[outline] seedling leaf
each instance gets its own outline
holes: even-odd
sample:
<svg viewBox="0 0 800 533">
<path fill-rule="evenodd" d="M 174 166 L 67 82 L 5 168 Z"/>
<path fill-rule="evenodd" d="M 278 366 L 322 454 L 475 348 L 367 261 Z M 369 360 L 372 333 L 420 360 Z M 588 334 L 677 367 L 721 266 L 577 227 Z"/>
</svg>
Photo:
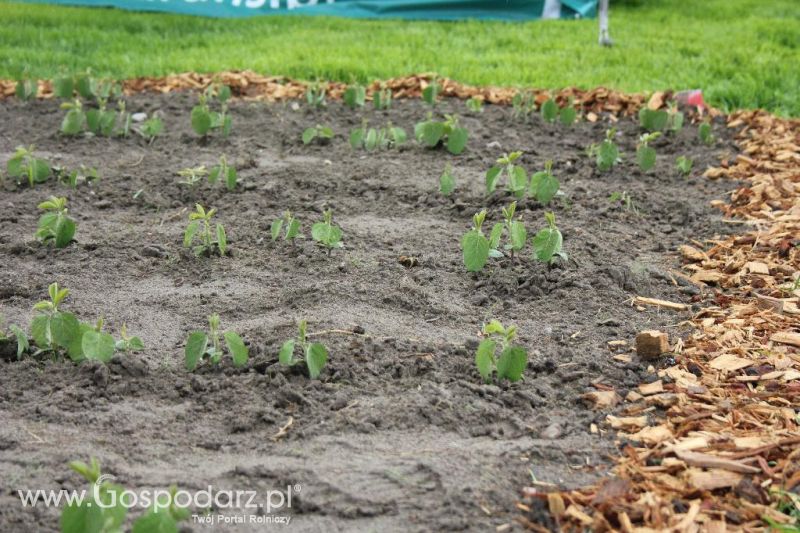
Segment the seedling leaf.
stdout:
<svg viewBox="0 0 800 533">
<path fill-rule="evenodd" d="M 240 336 L 236 333 L 232 331 L 228 331 L 223 334 L 228 350 L 232 357 L 235 366 L 241 366 L 247 363 L 249 356 L 249 351 Z"/>
<path fill-rule="evenodd" d="M 313 379 L 317 379 L 326 363 L 328 358 L 328 352 L 324 345 L 320 343 L 313 343 L 308 346 L 306 352 L 306 361 L 310 377 Z"/>
<path fill-rule="evenodd" d="M 208 338 L 206 333 L 202 331 L 193 331 L 188 337 L 185 348 L 185 364 L 188 371 L 193 371 L 202 357 L 206 352 L 208 344 Z"/>
<path fill-rule="evenodd" d="M 527 365 L 527 354 L 526 350 L 518 346 L 509 346 L 503 350 L 497 362 L 497 372 L 499 380 L 505 378 L 513 382 L 518 381 L 522 376 Z"/>
<path fill-rule="evenodd" d="M 83 355 L 88 359 L 98 360 L 104 363 L 108 363 L 114 354 L 115 346 L 114 338 L 110 334 L 92 329 L 83 332 L 81 343 Z"/>
<path fill-rule="evenodd" d="M 496 349 L 496 342 L 490 339 L 485 339 L 480 343 L 476 353 L 475 359 L 476 365 L 481 376 L 486 383 L 490 382 L 492 373 L 495 366 L 494 354 Z"/>
<path fill-rule="evenodd" d="M 490 247 L 489 241 L 479 230 L 475 229 L 466 233 L 462 239 L 462 246 L 464 263 L 468 271 L 473 272 L 480 271 L 485 265 L 488 260 Z"/>
</svg>

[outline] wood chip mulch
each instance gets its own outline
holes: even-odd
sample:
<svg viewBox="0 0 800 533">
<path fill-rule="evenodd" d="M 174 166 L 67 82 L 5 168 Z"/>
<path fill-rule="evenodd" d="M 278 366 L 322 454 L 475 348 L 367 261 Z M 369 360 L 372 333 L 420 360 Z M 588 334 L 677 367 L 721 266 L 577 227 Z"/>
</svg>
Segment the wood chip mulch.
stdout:
<svg viewBox="0 0 800 533">
<path fill-rule="evenodd" d="M 727 116 L 728 127 L 735 128 L 740 155 L 704 172 L 708 179 L 738 179 L 744 184 L 733 194 L 730 203 L 717 202 L 717 206 L 742 232 L 718 241 L 687 243 L 677 251 L 685 262 L 679 276 L 714 294 L 713 303 L 691 317 L 692 334 L 670 347 L 674 365 L 654 371 L 653 379 L 621 398 L 614 390 L 602 389 L 584 396 L 598 409 L 608 411 L 605 426 L 590 428 L 594 433 L 615 432 L 620 452 L 611 475 L 593 487 L 561 491 L 544 484 L 523 489 L 519 524 L 540 532 L 551 529 L 636 532 L 657 531 L 759 531 L 770 526 L 799 527 L 800 505 L 800 197 L 800 121 L 777 118 L 763 111 L 744 111 Z M 123 81 L 124 92 L 198 90 L 217 79 L 231 86 L 236 97 L 273 101 L 303 97 L 306 83 L 244 71 L 207 75 L 188 73 L 158 78 L 140 78 Z M 649 96 L 621 93 L 600 87 L 592 90 L 566 89 L 554 94 L 561 104 L 573 99 L 589 121 L 632 115 L 642 107 L 660 108 L 674 96 L 666 91 Z M 477 96 L 490 103 L 509 104 L 517 89 L 473 87 L 442 79 L 443 95 L 464 98 Z M 383 86 L 391 89 L 395 98 L 418 97 L 433 76 L 422 74 L 372 83 L 367 94 Z M 639 298 L 633 305 L 654 305 L 670 313 L 680 304 Z M 15 82 L 0 80 L 0 97 L 14 95 Z M 334 82 L 327 86 L 330 97 L 339 98 L 346 85 Z M 39 98 L 52 98 L 50 82 L 39 83 Z M 549 91 L 535 90 L 537 104 L 549 98 Z M 548 523 L 542 524 L 542 509 L 546 510 Z"/>
</svg>

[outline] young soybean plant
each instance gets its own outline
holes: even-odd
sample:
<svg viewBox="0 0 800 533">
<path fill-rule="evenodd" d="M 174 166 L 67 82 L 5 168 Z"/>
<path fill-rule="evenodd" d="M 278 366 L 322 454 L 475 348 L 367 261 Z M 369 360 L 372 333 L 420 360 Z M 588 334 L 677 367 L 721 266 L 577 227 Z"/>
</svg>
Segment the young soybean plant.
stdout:
<svg viewBox="0 0 800 533">
<path fill-rule="evenodd" d="M 21 179 L 26 178 L 31 189 L 36 183 L 41 183 L 46 181 L 50 177 L 52 170 L 50 163 L 44 159 L 35 157 L 33 153 L 35 147 L 31 145 L 27 148 L 21 146 L 17 147 L 15 152 L 8 161 L 6 166 L 9 177 L 16 178 L 18 185 Z"/>
<path fill-rule="evenodd" d="M 519 252 L 525 247 L 527 239 L 527 231 L 523 222 L 519 219 L 515 220 L 514 217 L 517 204 L 513 201 L 508 208 L 503 207 L 502 212 L 504 219 L 502 226 L 505 230 L 507 234 L 507 243 L 504 248 L 510 253 L 511 260 L 514 259 L 515 252 Z M 498 243 L 493 243 L 495 232 L 496 234 L 497 223 L 491 234 L 490 241 L 491 248 L 496 249 Z"/>
<path fill-rule="evenodd" d="M 50 351 L 57 352 L 64 350 L 75 363 L 86 359 L 97 360 L 106 363 L 110 361 L 116 348 L 115 340 L 111 335 L 102 331 L 103 323 L 101 318 L 95 326 L 80 321 L 71 313 L 60 311 L 59 306 L 69 293 L 68 289 L 59 288 L 58 283 L 52 283 L 47 290 L 51 299 L 36 303 L 34 309 L 38 314 L 34 318 L 31 324 L 31 334 L 35 344 L 40 351 Z"/>
<path fill-rule="evenodd" d="M 678 110 L 677 106 L 674 102 L 669 104 L 668 117 L 666 127 L 668 131 L 675 133 L 679 132 L 682 129 L 685 119 L 684 113 Z"/>
<path fill-rule="evenodd" d="M 588 152 L 591 157 L 595 157 L 597 166 L 600 171 L 607 171 L 611 170 L 618 160 L 620 155 L 619 150 L 613 140 L 616 133 L 616 129 L 612 128 L 606 131 L 606 138 L 599 144 L 594 144 L 589 147 Z"/>
<path fill-rule="evenodd" d="M 338 248 L 343 246 L 341 241 L 342 237 L 342 229 L 332 223 L 333 212 L 329 209 L 323 213 L 323 221 L 317 222 L 313 224 L 311 232 L 313 240 L 327 247 L 329 255 L 333 248 Z"/>
<path fill-rule="evenodd" d="M 443 172 L 439 179 L 439 190 L 441 194 L 445 196 L 449 196 L 455 190 L 456 183 L 451 164 L 447 163 Z"/>
<path fill-rule="evenodd" d="M 716 139 L 712 132 L 712 128 L 710 122 L 704 122 L 698 126 L 698 137 L 704 144 L 708 145 L 712 145 Z"/>
<path fill-rule="evenodd" d="M 669 116 L 666 110 L 653 110 L 643 106 L 640 110 L 638 115 L 641 127 L 649 132 L 663 131 L 667 127 L 669 120 Z"/>
<path fill-rule="evenodd" d="M 555 123 L 558 117 L 559 112 L 559 108 L 556 102 L 553 98 L 548 98 L 541 106 L 540 112 L 543 120 L 549 123 Z"/>
<path fill-rule="evenodd" d="M 422 91 L 422 100 L 432 108 L 435 107 L 438 100 L 438 96 L 440 93 L 442 88 L 437 79 L 433 79 Z"/>
<path fill-rule="evenodd" d="M 512 114 L 514 118 L 527 120 L 529 116 L 534 110 L 536 105 L 535 102 L 535 95 L 529 91 L 518 91 L 512 99 Z"/>
<path fill-rule="evenodd" d="M 295 239 L 303 236 L 300 232 L 300 221 L 293 216 L 291 212 L 287 210 L 284 214 L 282 218 L 275 219 L 272 223 L 270 229 L 272 240 L 275 241 L 280 237 L 281 231 L 285 228 L 283 240 L 292 242 L 294 244 Z"/>
<path fill-rule="evenodd" d="M 528 184 L 528 175 L 524 168 L 515 162 L 524 154 L 520 151 L 516 151 L 509 154 L 505 154 L 497 160 L 495 165 L 488 170 L 485 177 L 487 196 L 495 191 L 499 180 L 502 176 L 506 176 L 506 184 L 508 191 L 520 199 L 524 197 Z"/>
<path fill-rule="evenodd" d="M 575 123 L 578 117 L 577 112 L 574 106 L 574 98 L 570 97 L 566 106 L 560 109 L 558 116 L 559 120 L 563 126 L 570 126 Z"/>
<path fill-rule="evenodd" d="M 212 217 L 216 214 L 216 209 L 205 210 L 200 204 L 196 204 L 196 210 L 189 215 L 190 222 L 185 231 L 183 245 L 187 248 L 191 247 L 196 255 L 211 254 L 216 248 L 221 256 L 225 256 L 227 249 L 227 238 L 225 230 L 221 223 L 216 223 L 215 234 L 212 233 L 211 222 Z M 192 244 L 197 240 L 199 244 Z"/>
<path fill-rule="evenodd" d="M 178 171 L 178 175 L 183 178 L 178 183 L 186 186 L 193 191 L 202 180 L 202 179 L 208 175 L 208 171 L 204 165 L 196 167 L 185 168 Z"/>
<path fill-rule="evenodd" d="M 399 146 L 405 143 L 407 139 L 407 134 L 403 128 L 393 126 L 389 121 L 384 128 L 377 129 L 375 128 L 368 128 L 366 118 L 360 128 L 355 129 L 351 132 L 349 141 L 352 148 L 357 149 L 362 147 L 368 151 L 373 151 L 377 149 L 387 149 Z"/>
<path fill-rule="evenodd" d="M 317 125 L 314 127 L 310 127 L 304 130 L 302 136 L 302 141 L 306 146 L 316 139 L 321 144 L 325 144 L 333 138 L 334 134 L 333 130 L 329 127 L 325 126 Z"/>
<path fill-rule="evenodd" d="M 227 350 L 232 359 L 235 366 L 240 367 L 247 363 L 249 356 L 249 351 L 240 336 L 233 331 L 226 331 L 220 334 L 220 319 L 218 313 L 208 316 L 209 331 L 192 331 L 187 338 L 185 349 L 185 366 L 188 371 L 193 371 L 202 359 L 207 359 L 216 366 L 220 363 L 224 352 L 220 336 L 224 339 Z"/>
<path fill-rule="evenodd" d="M 540 204 L 547 205 L 551 201 L 558 191 L 560 187 L 558 179 L 553 176 L 552 171 L 553 160 L 548 160 L 545 164 L 545 170 L 535 173 L 531 178 L 529 192 Z"/>
<path fill-rule="evenodd" d="M 364 86 L 359 84 L 354 84 L 347 87 L 343 94 L 343 99 L 346 105 L 352 109 L 359 107 L 363 107 L 365 105 L 366 97 L 366 90 Z"/>
<path fill-rule="evenodd" d="M 37 231 L 35 235 L 37 239 L 47 244 L 52 242 L 56 248 L 63 248 L 67 246 L 72 242 L 76 229 L 76 222 L 72 218 L 68 216 L 67 202 L 66 198 L 52 196 L 48 199 L 37 206 L 46 212 L 40 217 Z"/>
<path fill-rule="evenodd" d="M 308 105 L 314 109 L 320 109 L 326 106 L 326 89 L 324 85 L 316 82 L 309 85 L 308 86 L 305 94 Z"/>
<path fill-rule="evenodd" d="M 680 174 L 686 177 L 688 177 L 692 170 L 693 166 L 693 160 L 686 156 L 679 156 L 676 160 L 676 167 Z"/>
<path fill-rule="evenodd" d="M 164 129 L 164 124 L 161 118 L 157 116 L 153 116 L 142 123 L 143 124 L 134 130 L 145 139 L 150 144 L 152 144 L 156 138 L 161 135 Z"/>
<path fill-rule="evenodd" d="M 228 102 L 231 96 L 231 91 L 228 86 L 217 83 L 212 83 L 199 97 L 198 104 L 191 110 L 191 124 L 194 131 L 199 135 L 205 138 L 211 130 L 218 129 L 225 138 L 230 134 L 232 127 L 232 119 L 228 112 Z M 216 99 L 219 104 L 219 111 L 212 111 L 209 103 Z"/>
<path fill-rule="evenodd" d="M 507 379 L 513 383 L 521 379 L 527 365 L 527 351 L 523 348 L 512 344 L 517 331 L 515 326 L 504 327 L 499 321 L 493 319 L 483 327 L 483 332 L 486 337 L 479 345 L 475 357 L 476 366 L 485 383 L 491 383 L 492 375 L 496 372 L 498 380 Z M 500 357 L 495 357 L 498 347 L 500 348 Z"/>
<path fill-rule="evenodd" d="M 464 264 L 469 272 L 477 272 L 483 269 L 487 262 L 492 248 L 490 239 L 485 236 L 482 230 L 482 226 L 488 212 L 484 209 L 473 216 L 473 227 L 462 237 L 461 244 Z M 499 241 L 500 235 L 495 235 L 495 231 L 493 228 L 493 240 Z M 502 224 L 499 229 L 502 231 Z"/>
<path fill-rule="evenodd" d="M 457 115 L 445 115 L 446 119 L 444 122 L 434 120 L 430 114 L 426 120 L 416 124 L 414 129 L 415 137 L 419 142 L 430 148 L 435 148 L 442 142 L 451 154 L 458 155 L 462 153 L 466 146 L 468 138 L 468 133 L 467 129 L 460 126 Z"/>
<path fill-rule="evenodd" d="M 563 238 L 561 233 L 557 227 L 555 221 L 555 215 L 551 212 L 546 212 L 545 216 L 548 226 L 537 233 L 533 238 L 531 242 L 533 249 L 534 258 L 542 262 L 550 264 L 554 262 L 558 258 L 567 261 L 567 254 L 562 250 L 563 242 Z"/>
<path fill-rule="evenodd" d="M 467 100 L 465 105 L 470 112 L 477 114 L 482 113 L 483 111 L 484 102 L 482 97 L 474 96 Z"/>
<path fill-rule="evenodd" d="M 30 78 L 26 71 L 21 78 L 17 82 L 15 90 L 15 96 L 19 99 L 25 101 L 31 100 L 37 96 L 38 88 L 38 82 L 35 80 Z"/>
<path fill-rule="evenodd" d="M 224 154 L 220 156 L 218 164 L 211 168 L 208 174 L 208 180 L 213 186 L 219 180 L 223 180 L 228 190 L 232 191 L 236 188 L 238 181 L 238 175 L 235 167 L 229 164 L 225 155 Z"/>
<path fill-rule="evenodd" d="M 648 145 L 649 143 L 661 136 L 661 132 L 657 131 L 655 132 L 641 135 L 637 147 L 636 158 L 637 156 L 637 162 L 641 170 L 645 172 L 653 168 L 656 162 L 656 152 L 654 148 Z"/>
<path fill-rule="evenodd" d="M 279 353 L 279 361 L 281 365 L 288 366 L 293 366 L 304 359 L 311 379 L 317 379 L 328 360 L 328 349 L 321 343 L 310 343 L 307 339 L 307 320 L 301 320 L 298 329 L 298 335 L 296 339 L 290 339 L 284 342 Z M 301 349 L 303 353 L 303 357 L 299 358 L 294 355 L 297 347 Z"/>
<path fill-rule="evenodd" d="M 373 93 L 373 102 L 375 110 L 387 110 L 391 108 L 392 100 L 392 93 L 390 89 L 384 84 L 381 88 Z"/>
<path fill-rule="evenodd" d="M 64 508 L 61 514 L 60 523 L 62 533 L 86 533 L 90 531 L 98 533 L 118 533 L 124 530 L 127 514 L 127 509 L 124 503 L 125 490 L 121 486 L 104 481 L 105 477 L 101 473 L 100 466 L 96 459 L 92 458 L 89 465 L 79 461 L 72 461 L 69 466 L 88 482 L 90 490 L 86 492 L 92 495 L 79 502 L 75 499 Z M 170 486 L 167 501 L 158 496 L 157 505 L 138 517 L 132 524 L 131 533 L 174 532 L 179 531 L 179 522 L 188 520 L 191 515 L 190 509 L 176 504 L 177 486 Z"/>
</svg>

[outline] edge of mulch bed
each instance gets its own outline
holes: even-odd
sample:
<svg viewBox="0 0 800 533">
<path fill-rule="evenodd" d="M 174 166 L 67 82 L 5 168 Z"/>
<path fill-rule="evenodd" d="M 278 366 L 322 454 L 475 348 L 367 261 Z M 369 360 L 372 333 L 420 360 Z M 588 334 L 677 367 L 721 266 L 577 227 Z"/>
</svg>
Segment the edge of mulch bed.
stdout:
<svg viewBox="0 0 800 533">
<path fill-rule="evenodd" d="M 740 111 L 724 117 L 729 127 L 736 128 L 740 155 L 704 172 L 707 179 L 733 178 L 746 184 L 733 193 L 730 203 L 716 204 L 743 232 L 718 241 L 686 244 L 678 250 L 684 260 L 683 272 L 673 273 L 714 294 L 714 304 L 692 316 L 693 334 L 668 348 L 675 365 L 654 372 L 654 379 L 623 399 L 607 386 L 583 397 L 597 409 L 611 412 L 602 427 L 591 427 L 594 432 L 615 431 L 620 451 L 612 476 L 594 486 L 560 492 L 544 485 L 523 489 L 519 522 L 530 529 L 546 531 L 550 528 L 635 531 L 724 531 L 728 528 L 758 530 L 771 525 L 797 525 L 800 503 L 800 290 L 791 286 L 800 274 L 800 120 L 781 119 L 763 111 Z M 245 71 L 206 75 L 187 73 L 157 78 L 137 78 L 122 82 L 125 93 L 203 89 L 216 78 L 229 86 L 239 98 L 274 101 L 303 97 L 307 84 L 281 77 L 268 77 Z M 565 89 L 553 94 L 561 104 L 573 100 L 591 122 L 635 114 L 644 105 L 657 110 L 673 98 L 669 91 L 650 95 L 620 93 L 602 87 L 590 90 Z M 442 95 L 461 98 L 480 97 L 489 103 L 509 104 L 518 89 L 469 86 L 441 79 Z M 368 95 L 382 86 L 391 89 L 395 98 L 418 97 L 433 75 L 422 74 L 372 83 L 367 90 Z M 14 95 L 16 82 L 0 80 L 0 98 Z M 610 347 L 609 357 L 632 357 L 619 351 L 628 345 L 619 341 Z M 329 83 L 328 95 L 339 98 L 346 84 Z M 50 82 L 41 82 L 38 97 L 53 97 Z M 634 300 L 634 305 L 657 304 L 669 312 L 670 302 Z M 550 98 L 550 91 L 536 90 L 537 105 Z M 540 522 L 544 508 L 553 520 L 544 527 Z M 724 116 L 711 108 L 710 115 Z"/>
</svg>

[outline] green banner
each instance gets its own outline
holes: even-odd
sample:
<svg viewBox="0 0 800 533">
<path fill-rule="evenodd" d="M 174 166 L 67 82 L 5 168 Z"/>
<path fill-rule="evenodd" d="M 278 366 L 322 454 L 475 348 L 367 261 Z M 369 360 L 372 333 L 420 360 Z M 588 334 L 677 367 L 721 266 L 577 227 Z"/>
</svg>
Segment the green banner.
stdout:
<svg viewBox="0 0 800 533">
<path fill-rule="evenodd" d="M 243 17 L 282 14 L 323 15 L 359 18 L 387 18 L 453 20 L 473 18 L 518 21 L 540 19 L 546 11 L 548 18 L 570 18 L 593 17 L 596 13 L 596 0 L 478 0 L 21 0 L 25 2 L 79 6 L 112 7 L 138 11 L 151 11 L 177 13 L 214 17 Z"/>
</svg>

